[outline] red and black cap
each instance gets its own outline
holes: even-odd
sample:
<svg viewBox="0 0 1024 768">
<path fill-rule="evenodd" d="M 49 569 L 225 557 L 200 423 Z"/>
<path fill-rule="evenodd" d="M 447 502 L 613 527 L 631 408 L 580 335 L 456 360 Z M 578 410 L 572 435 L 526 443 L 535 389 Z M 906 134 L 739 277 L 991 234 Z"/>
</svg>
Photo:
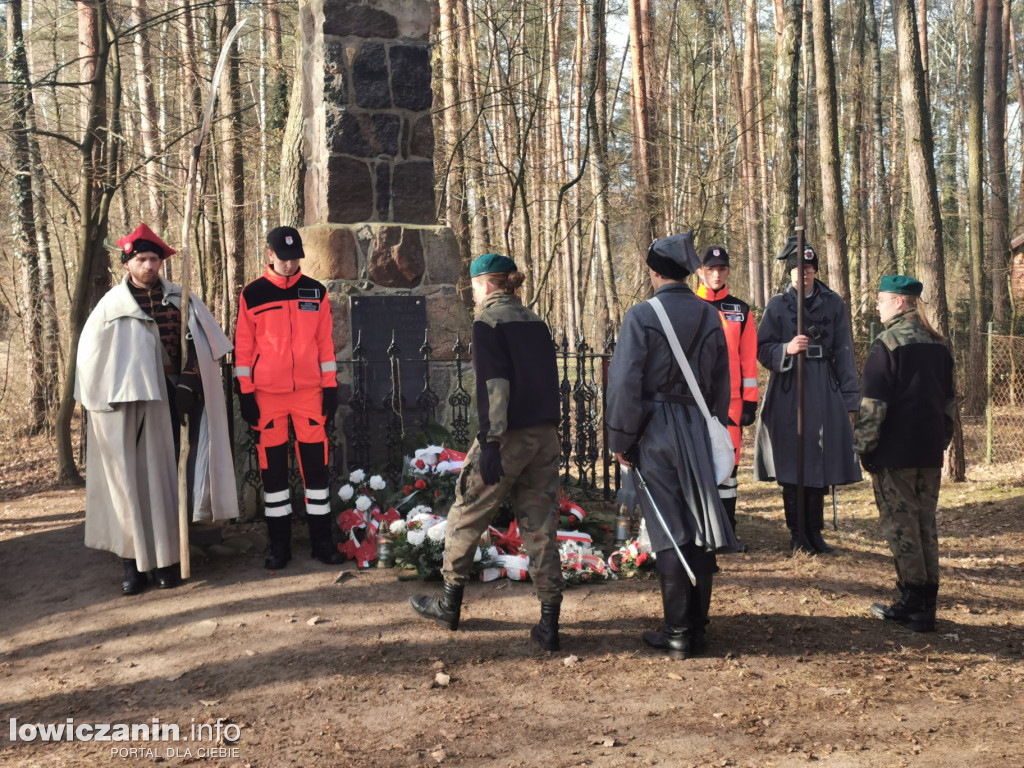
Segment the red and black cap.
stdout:
<svg viewBox="0 0 1024 768">
<path fill-rule="evenodd" d="M 139 253 L 150 252 L 157 254 L 161 259 L 165 259 L 177 252 L 169 246 L 144 223 L 140 223 L 132 233 L 117 240 L 116 244 L 122 251 L 121 257 L 122 265 Z"/>
</svg>

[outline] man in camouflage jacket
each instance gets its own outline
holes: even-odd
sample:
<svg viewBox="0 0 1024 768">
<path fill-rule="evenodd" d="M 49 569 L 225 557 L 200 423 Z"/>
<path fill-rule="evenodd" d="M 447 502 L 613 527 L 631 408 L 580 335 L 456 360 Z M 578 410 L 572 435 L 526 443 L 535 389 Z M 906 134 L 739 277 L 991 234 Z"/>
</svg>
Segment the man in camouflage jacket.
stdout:
<svg viewBox="0 0 1024 768">
<path fill-rule="evenodd" d="M 863 467 L 871 474 L 882 527 L 894 559 L 900 598 L 891 606 L 873 604 L 872 614 L 916 631 L 934 631 L 938 580 L 938 541 L 936 518 L 943 454 L 952 436 L 955 403 L 952 358 L 943 338 L 932 329 L 916 306 L 923 284 L 904 275 L 882 277 L 877 305 L 885 328 L 871 347 L 863 371 L 861 406 L 854 433 L 854 451 L 860 455 Z"/>
<path fill-rule="evenodd" d="M 560 448 L 557 430 L 559 418 L 559 384 L 554 344 L 548 326 L 514 294 L 524 278 L 510 257 L 487 253 L 473 261 L 470 270 L 477 313 L 473 328 L 473 360 L 477 381 L 477 403 L 480 431 L 468 452 L 457 484 L 455 503 L 448 515 L 442 575 L 445 583 L 442 597 L 414 596 L 409 599 L 416 613 L 454 631 L 458 627 L 464 588 L 481 537 L 501 502 L 511 494 L 525 554 L 529 555 L 529 572 L 541 604 L 541 621 L 531 630 L 531 637 L 546 651 L 560 650 L 558 630 L 563 581 L 557 538 Z"/>
</svg>

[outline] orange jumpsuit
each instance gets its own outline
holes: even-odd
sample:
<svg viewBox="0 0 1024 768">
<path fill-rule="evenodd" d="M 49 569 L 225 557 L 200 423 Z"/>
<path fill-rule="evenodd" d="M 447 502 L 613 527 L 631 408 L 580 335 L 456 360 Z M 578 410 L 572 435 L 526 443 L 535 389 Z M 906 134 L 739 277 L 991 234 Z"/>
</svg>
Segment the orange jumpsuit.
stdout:
<svg viewBox="0 0 1024 768">
<path fill-rule="evenodd" d="M 716 292 L 701 283 L 696 291 L 698 296 L 716 307 L 721 318 L 729 352 L 731 390 L 728 426 L 735 450 L 735 464 L 739 465 L 741 445 L 741 431 L 740 422 L 744 403 L 758 403 L 757 330 L 750 318 L 750 308 L 747 303 L 729 294 L 727 286 Z M 735 467 L 732 476 L 719 486 L 720 495 L 734 525 L 737 481 Z"/>
<path fill-rule="evenodd" d="M 323 388 L 337 386 L 331 310 L 325 286 L 300 272 L 288 277 L 277 274 L 269 266 L 263 276 L 249 283 L 241 292 L 235 336 L 235 374 L 241 393 L 255 393 L 260 414 L 256 432 L 258 436 L 258 452 L 264 489 L 265 514 L 269 517 L 285 517 L 291 512 L 288 484 L 288 423 L 290 418 L 295 431 L 299 464 L 305 487 L 307 515 L 325 515 L 330 511 L 327 464 L 327 440 L 322 405 Z"/>
</svg>

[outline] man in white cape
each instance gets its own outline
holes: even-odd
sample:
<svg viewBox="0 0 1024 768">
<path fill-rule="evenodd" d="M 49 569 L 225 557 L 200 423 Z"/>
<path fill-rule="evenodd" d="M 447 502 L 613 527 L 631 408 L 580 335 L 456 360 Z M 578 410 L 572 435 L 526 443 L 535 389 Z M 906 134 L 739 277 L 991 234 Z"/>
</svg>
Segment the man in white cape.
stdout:
<svg viewBox="0 0 1024 768">
<path fill-rule="evenodd" d="M 190 427 L 189 490 L 192 519 L 223 520 L 238 516 L 238 505 L 223 385 L 217 361 L 233 348 L 207 307 L 195 296 L 191 296 L 189 319 L 190 342 L 186 351 L 180 350 L 181 287 L 160 277 L 161 261 L 176 252 L 142 223 L 134 232 L 117 241 L 126 274 L 121 282 L 104 295 L 87 320 L 79 342 L 75 396 L 88 414 L 85 545 L 117 554 L 123 561 L 122 594 L 139 594 L 148 584 L 147 572 L 152 571 L 155 584 L 164 589 L 180 583 L 177 466 L 179 425 L 183 419 Z M 186 371 L 182 374 L 181 355 L 186 355 Z"/>
</svg>

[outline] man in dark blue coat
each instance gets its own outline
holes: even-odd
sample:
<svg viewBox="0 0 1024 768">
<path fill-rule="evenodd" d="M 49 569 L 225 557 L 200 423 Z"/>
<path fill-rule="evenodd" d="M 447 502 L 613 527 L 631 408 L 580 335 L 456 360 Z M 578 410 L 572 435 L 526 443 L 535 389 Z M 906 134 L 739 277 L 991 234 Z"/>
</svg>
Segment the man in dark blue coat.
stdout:
<svg viewBox="0 0 1024 768">
<path fill-rule="evenodd" d="M 690 392 L 652 304 L 643 301 L 626 312 L 609 371 L 606 418 L 609 434 L 609 447 L 623 465 L 638 467 L 669 531 L 665 530 L 645 494 L 637 490 L 656 560 L 663 600 L 664 626 L 660 632 L 644 632 L 644 643 L 677 659 L 703 653 L 716 553 L 737 551 L 738 544 L 718 493 L 707 427 L 695 398 L 703 398 L 711 412 L 725 425 L 731 396 L 728 351 L 718 311 L 700 298 L 682 281 L 699 265 L 688 234 L 655 241 L 646 256 L 651 282 L 677 336 L 701 392 Z M 678 546 L 697 577 L 696 587 L 691 584 L 672 543 Z M 634 482 L 637 474 L 631 471 L 627 482 Z"/>
<path fill-rule="evenodd" d="M 782 488 L 786 522 L 794 549 L 803 549 L 798 523 L 797 502 L 797 412 L 795 355 L 804 352 L 804 481 L 805 534 L 811 554 L 832 552 L 822 535 L 824 524 L 824 497 L 827 487 L 855 483 L 862 479 L 852 448 L 852 420 L 859 407 L 857 374 L 846 307 L 838 295 L 817 279 L 818 257 L 809 244 L 798 255 L 795 238 L 789 238 L 778 259 L 785 259 L 792 283 L 784 291 L 770 299 L 758 330 L 758 362 L 771 371 L 755 439 L 755 477 L 759 480 L 776 480 Z M 797 288 L 804 296 L 804 334 L 796 334 Z"/>
</svg>

